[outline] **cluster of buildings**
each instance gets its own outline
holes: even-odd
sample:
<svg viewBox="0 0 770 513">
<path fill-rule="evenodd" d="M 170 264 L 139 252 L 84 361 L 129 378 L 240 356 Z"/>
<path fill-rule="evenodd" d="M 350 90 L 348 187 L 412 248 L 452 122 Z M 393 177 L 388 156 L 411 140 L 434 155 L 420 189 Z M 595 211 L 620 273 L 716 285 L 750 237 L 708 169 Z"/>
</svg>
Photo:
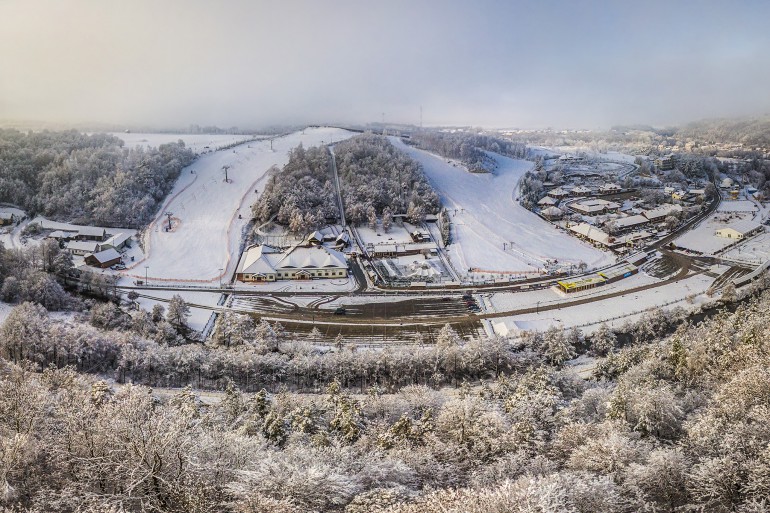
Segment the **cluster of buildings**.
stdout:
<svg viewBox="0 0 770 513">
<path fill-rule="evenodd" d="M 666 204 L 652 209 L 643 210 L 639 213 L 608 219 L 604 224 L 605 229 L 585 222 L 567 226 L 571 233 L 600 247 L 616 250 L 630 246 L 634 246 L 638 243 L 654 236 L 654 232 L 642 229 L 663 222 L 670 216 L 680 216 L 683 210 L 680 205 Z"/>
<path fill-rule="evenodd" d="M 83 256 L 86 264 L 96 267 L 106 268 L 122 262 L 122 256 L 118 251 L 130 245 L 131 235 L 123 233 L 108 234 L 104 228 L 84 226 L 74 230 L 57 230 L 50 233 L 47 237 L 58 241 L 61 246 L 74 255 Z"/>
</svg>

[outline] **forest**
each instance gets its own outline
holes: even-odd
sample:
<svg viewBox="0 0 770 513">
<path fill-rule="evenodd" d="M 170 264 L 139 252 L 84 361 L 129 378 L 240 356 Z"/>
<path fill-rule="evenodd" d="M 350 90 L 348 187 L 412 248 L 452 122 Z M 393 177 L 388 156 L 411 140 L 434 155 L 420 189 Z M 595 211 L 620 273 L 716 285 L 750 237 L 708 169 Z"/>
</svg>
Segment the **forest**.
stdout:
<svg viewBox="0 0 770 513">
<path fill-rule="evenodd" d="M 271 171 L 272 175 L 259 199 L 252 207 L 252 214 L 259 225 L 272 220 L 286 227 L 294 233 L 305 233 L 319 228 L 339 217 L 339 210 L 336 204 L 329 150 L 325 147 L 313 147 L 306 149 L 301 145 L 289 152 L 289 161 L 281 170 L 275 169 Z"/>
<path fill-rule="evenodd" d="M 375 216 L 380 216 L 384 213 L 399 214 L 406 214 L 411 221 L 419 223 L 426 214 L 437 214 L 440 209 L 440 199 L 428 182 L 421 170 L 419 164 L 397 149 L 385 137 L 372 134 L 363 134 L 344 141 L 334 146 L 347 221 L 359 224 Z"/>
<path fill-rule="evenodd" d="M 156 148 L 123 148 L 123 141 L 111 135 L 101 134 L 86 135 L 75 131 L 46 131 L 25 133 L 15 130 L 0 130 L 0 202 L 13 204 L 32 214 L 42 214 L 54 220 L 94 225 L 139 228 L 151 221 L 182 169 L 194 160 L 194 153 L 185 147 L 184 142 L 163 144 Z"/>
<path fill-rule="evenodd" d="M 392 146 L 385 137 L 369 134 L 363 134 L 339 143 L 334 147 L 345 214 L 348 222 L 362 224 L 385 214 L 406 213 L 412 221 L 420 221 L 424 215 L 439 213 L 440 200 L 423 175 L 418 164 Z M 330 152 L 327 147 L 314 147 L 306 149 L 301 146 L 290 152 L 289 161 L 282 170 L 275 170 L 259 200 L 253 205 L 252 212 L 258 225 L 272 220 L 288 228 L 291 232 L 301 234 L 320 228 L 339 219 Z"/>
<path fill-rule="evenodd" d="M 743 300 L 695 325 L 680 311 L 654 311 L 613 331 L 603 324 L 593 335 L 554 328 L 515 339 L 463 340 L 447 325 L 433 339 L 380 351 L 359 349 L 339 337 L 323 352 L 316 332 L 302 338 L 284 333 L 280 326 L 233 313 L 221 316 L 205 345 L 186 336 L 187 307 L 180 296 L 150 312 L 110 302 L 85 300 L 68 320 L 52 319 L 41 305 L 20 303 L 0 327 L 0 505 L 8 512 L 308 512 L 504 512 L 767 511 L 770 492 L 770 377 L 768 373 L 770 296 L 763 282 L 723 301 Z M 592 379 L 581 379 L 565 363 L 580 352 L 597 358 Z M 191 388 L 212 386 L 223 391 L 213 397 Z"/>
<path fill-rule="evenodd" d="M 526 145 L 520 142 L 515 142 L 485 135 L 465 132 L 415 131 L 408 142 L 422 149 L 453 159 L 463 162 L 471 172 L 494 172 L 494 161 L 487 156 L 486 151 L 495 153 L 512 158 L 521 159 L 526 157 Z"/>
</svg>

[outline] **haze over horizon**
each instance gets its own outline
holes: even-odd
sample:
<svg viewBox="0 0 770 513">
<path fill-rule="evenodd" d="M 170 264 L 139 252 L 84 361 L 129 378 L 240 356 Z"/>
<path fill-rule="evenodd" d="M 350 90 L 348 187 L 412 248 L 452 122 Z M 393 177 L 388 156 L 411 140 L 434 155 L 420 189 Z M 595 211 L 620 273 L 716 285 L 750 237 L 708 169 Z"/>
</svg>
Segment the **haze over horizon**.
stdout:
<svg viewBox="0 0 770 513">
<path fill-rule="evenodd" d="M 364 123 L 380 121 L 419 124 L 422 105 L 424 124 L 536 128 L 595 128 L 621 124 L 669 125 L 710 117 L 755 116 L 770 112 L 769 78 L 770 33 L 766 28 L 770 3 L 757 1 L 687 3 L 658 1 L 625 2 L 389 1 L 229 1 L 217 3 L 187 0 L 112 2 L 36 0 L 2 0 L 0 10 L 0 119 L 65 123 L 101 123 L 166 127 L 192 124 L 247 127 L 322 122 Z"/>
</svg>

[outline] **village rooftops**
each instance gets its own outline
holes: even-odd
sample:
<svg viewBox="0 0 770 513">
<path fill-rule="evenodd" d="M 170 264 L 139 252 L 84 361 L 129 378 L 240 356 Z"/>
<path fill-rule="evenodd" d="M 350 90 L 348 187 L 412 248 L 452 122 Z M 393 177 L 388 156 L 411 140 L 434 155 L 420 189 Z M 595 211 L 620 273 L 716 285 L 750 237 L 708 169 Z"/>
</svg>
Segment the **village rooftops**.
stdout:
<svg viewBox="0 0 770 513">
<path fill-rule="evenodd" d="M 92 238 L 97 237 L 104 238 L 106 230 L 103 228 L 86 226 L 78 227 L 78 236 Z"/>
<path fill-rule="evenodd" d="M 636 226 L 648 223 L 649 219 L 642 215 L 634 215 L 626 217 L 620 218 L 614 221 L 615 227 L 620 230 L 622 230 Z"/>
<path fill-rule="evenodd" d="M 92 254 L 86 255 L 86 260 L 90 265 L 92 260 L 100 265 L 105 265 L 116 261 L 120 261 L 121 257 L 120 253 L 113 248 L 110 248 L 103 251 L 97 252 Z"/>
<path fill-rule="evenodd" d="M 579 235 L 602 245 L 607 245 L 609 241 L 609 235 L 600 229 L 587 223 L 579 223 L 581 224 L 570 226 L 569 230 Z"/>
<path fill-rule="evenodd" d="M 670 215 L 674 213 L 681 213 L 683 208 L 679 205 L 669 204 L 665 204 L 657 207 L 656 208 L 643 211 L 644 216 L 651 221 L 661 220 Z"/>
</svg>

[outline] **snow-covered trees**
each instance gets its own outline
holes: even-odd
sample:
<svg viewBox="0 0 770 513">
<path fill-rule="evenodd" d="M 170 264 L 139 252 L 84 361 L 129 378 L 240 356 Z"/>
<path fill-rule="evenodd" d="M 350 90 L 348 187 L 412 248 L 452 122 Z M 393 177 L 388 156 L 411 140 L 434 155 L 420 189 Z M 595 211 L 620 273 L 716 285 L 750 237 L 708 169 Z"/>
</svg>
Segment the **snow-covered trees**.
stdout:
<svg viewBox="0 0 770 513">
<path fill-rule="evenodd" d="M 187 318 L 191 315 L 190 308 L 185 301 L 179 294 L 175 294 L 172 298 L 168 305 L 168 308 L 166 312 L 166 320 L 178 329 L 187 329 Z"/>
<path fill-rule="evenodd" d="M 526 154 L 526 148 L 524 144 L 489 136 L 478 134 L 459 132 L 452 132 L 426 131 L 413 132 L 409 143 L 418 147 L 446 157 L 459 160 L 466 164 L 471 172 L 488 172 L 494 170 L 494 161 L 487 156 L 484 150 L 515 158 L 524 158 Z"/>
<path fill-rule="evenodd" d="M 371 134 L 362 134 L 335 145 L 335 151 L 346 215 L 349 222 L 356 223 L 371 222 L 372 215 L 385 217 L 386 211 L 389 218 L 395 213 L 406 213 L 415 222 L 420 221 L 423 216 L 430 213 L 438 213 L 440 204 L 438 196 L 429 184 L 416 162 L 397 149 L 384 137 Z"/>
<path fill-rule="evenodd" d="M 339 214 L 332 182 L 331 156 L 327 147 L 313 147 L 306 149 L 301 145 L 289 152 L 289 161 L 281 170 L 275 169 L 271 170 L 272 177 L 267 183 L 259 199 L 252 207 L 252 212 L 258 223 L 263 223 L 275 218 L 276 222 L 288 227 L 293 233 L 303 233 L 322 227 L 330 219 L 337 219 Z"/>
<path fill-rule="evenodd" d="M 150 221 L 177 178 L 182 168 L 193 161 L 194 155 L 181 141 L 147 149 L 140 147 L 124 149 L 122 140 L 106 134 L 85 135 L 74 131 L 53 132 L 49 131 L 24 133 L 13 130 L 0 130 L 0 200 L 19 205 L 32 212 L 39 212 L 49 217 L 82 223 L 121 226 L 140 226 Z"/>
</svg>

